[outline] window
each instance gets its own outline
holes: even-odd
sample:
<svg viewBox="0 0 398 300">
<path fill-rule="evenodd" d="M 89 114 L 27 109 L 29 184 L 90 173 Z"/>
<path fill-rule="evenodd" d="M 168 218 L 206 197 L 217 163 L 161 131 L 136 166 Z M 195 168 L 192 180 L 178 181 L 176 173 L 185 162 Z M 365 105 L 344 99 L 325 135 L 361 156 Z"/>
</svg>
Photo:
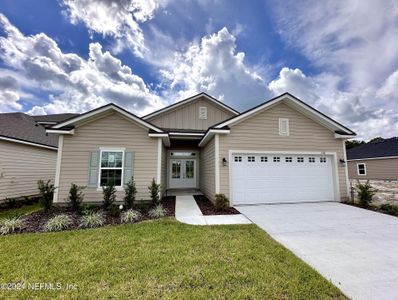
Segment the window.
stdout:
<svg viewBox="0 0 398 300">
<path fill-rule="evenodd" d="M 292 157 L 285 157 L 285 162 L 292 162 Z"/>
<path fill-rule="evenodd" d="M 321 157 L 320 160 L 321 163 L 326 163 L 326 157 Z"/>
<path fill-rule="evenodd" d="M 268 160 L 267 156 L 261 156 L 261 162 L 267 162 Z"/>
<path fill-rule="evenodd" d="M 285 118 L 279 118 L 279 135 L 282 136 L 289 136 L 289 119 Z"/>
<path fill-rule="evenodd" d="M 204 120 L 208 119 L 207 118 L 207 107 L 199 107 L 199 119 Z"/>
<path fill-rule="evenodd" d="M 242 156 L 235 156 L 234 159 L 235 162 L 242 162 Z"/>
<path fill-rule="evenodd" d="M 172 178 L 175 179 L 179 179 L 181 176 L 181 161 L 172 161 Z"/>
<path fill-rule="evenodd" d="M 124 151 L 114 151 L 102 150 L 101 153 L 100 177 L 100 186 L 105 186 L 112 183 L 116 186 L 122 186 L 123 165 L 123 161 Z"/>
<path fill-rule="evenodd" d="M 315 157 L 309 157 L 309 162 L 311 163 L 315 163 Z"/>
<path fill-rule="evenodd" d="M 248 162 L 255 162 L 255 157 L 253 156 L 248 156 Z"/>
<path fill-rule="evenodd" d="M 273 157 L 273 162 L 280 162 L 280 157 Z"/>
<path fill-rule="evenodd" d="M 304 157 L 297 157 L 297 162 L 302 163 L 304 162 Z"/>
<path fill-rule="evenodd" d="M 360 175 L 366 175 L 366 167 L 365 163 L 358 163 L 357 166 L 357 174 Z"/>
</svg>

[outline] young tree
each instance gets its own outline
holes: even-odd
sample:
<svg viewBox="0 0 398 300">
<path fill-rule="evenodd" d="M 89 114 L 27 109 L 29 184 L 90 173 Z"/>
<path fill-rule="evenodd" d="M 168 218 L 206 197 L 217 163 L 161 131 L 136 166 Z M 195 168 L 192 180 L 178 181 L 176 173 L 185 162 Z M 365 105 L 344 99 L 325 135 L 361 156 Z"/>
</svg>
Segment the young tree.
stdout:
<svg viewBox="0 0 398 300">
<path fill-rule="evenodd" d="M 155 180 L 156 179 L 152 179 L 150 186 L 148 186 L 148 189 L 150 193 L 151 201 L 152 199 L 152 205 L 154 206 L 158 206 L 156 205 L 160 204 L 160 184 L 157 184 Z"/>
<path fill-rule="evenodd" d="M 124 188 L 125 191 L 125 195 L 124 200 L 125 204 L 129 209 L 133 208 L 134 202 L 135 202 L 135 198 L 137 191 L 135 184 L 134 177 L 131 177 L 131 178 Z"/>
</svg>

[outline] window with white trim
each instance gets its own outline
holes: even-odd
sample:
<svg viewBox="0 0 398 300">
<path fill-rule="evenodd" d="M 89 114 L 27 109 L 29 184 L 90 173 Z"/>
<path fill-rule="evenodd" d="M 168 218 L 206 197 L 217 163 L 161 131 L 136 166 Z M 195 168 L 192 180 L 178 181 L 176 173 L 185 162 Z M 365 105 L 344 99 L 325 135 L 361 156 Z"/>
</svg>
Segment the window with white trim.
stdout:
<svg viewBox="0 0 398 300">
<path fill-rule="evenodd" d="M 292 162 L 292 157 L 285 157 L 285 162 Z"/>
<path fill-rule="evenodd" d="M 280 162 L 280 157 L 273 157 L 273 162 Z"/>
<path fill-rule="evenodd" d="M 199 119 L 204 120 L 208 119 L 207 118 L 207 107 L 199 107 Z"/>
<path fill-rule="evenodd" d="M 297 157 L 297 162 L 302 163 L 304 162 L 304 157 Z"/>
<path fill-rule="evenodd" d="M 261 162 L 267 162 L 268 160 L 267 156 L 261 156 Z"/>
<path fill-rule="evenodd" d="M 315 163 L 315 157 L 309 157 L 309 162 L 311 163 Z"/>
<path fill-rule="evenodd" d="M 122 186 L 123 166 L 124 151 L 116 150 L 101 150 L 100 171 L 99 182 L 100 186 L 104 186 L 108 185 L 112 183 L 116 186 Z"/>
<path fill-rule="evenodd" d="M 242 162 L 242 156 L 235 156 L 234 159 L 235 162 Z"/>
<path fill-rule="evenodd" d="M 279 118 L 279 135 L 282 136 L 289 136 L 289 119 L 287 118 Z"/>
<path fill-rule="evenodd" d="M 248 156 L 248 162 L 255 162 L 255 156 Z"/>
<path fill-rule="evenodd" d="M 366 164 L 364 163 L 358 163 L 357 166 L 357 174 L 360 175 L 366 175 Z"/>
<path fill-rule="evenodd" d="M 320 163 L 326 163 L 326 157 L 321 157 L 320 159 Z"/>
</svg>

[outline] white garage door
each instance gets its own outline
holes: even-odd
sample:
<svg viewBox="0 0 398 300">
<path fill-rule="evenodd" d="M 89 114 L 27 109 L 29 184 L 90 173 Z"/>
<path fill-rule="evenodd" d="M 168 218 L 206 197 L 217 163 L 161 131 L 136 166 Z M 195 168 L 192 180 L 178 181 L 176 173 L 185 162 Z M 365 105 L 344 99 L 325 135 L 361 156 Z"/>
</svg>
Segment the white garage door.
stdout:
<svg viewBox="0 0 398 300">
<path fill-rule="evenodd" d="M 231 181 L 232 201 L 233 205 L 246 204 L 278 203 L 314 202 L 325 201 L 334 201 L 334 186 L 332 162 L 332 156 L 308 155 L 254 154 L 244 154 L 234 153 L 232 157 Z"/>
</svg>

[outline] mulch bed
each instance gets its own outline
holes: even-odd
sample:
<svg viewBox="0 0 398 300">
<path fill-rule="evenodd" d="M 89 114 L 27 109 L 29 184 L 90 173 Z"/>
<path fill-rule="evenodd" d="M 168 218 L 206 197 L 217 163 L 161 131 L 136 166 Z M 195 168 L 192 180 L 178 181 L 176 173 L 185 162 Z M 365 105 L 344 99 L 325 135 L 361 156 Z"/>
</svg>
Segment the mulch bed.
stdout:
<svg viewBox="0 0 398 300">
<path fill-rule="evenodd" d="M 69 208 L 63 207 L 55 207 L 49 211 L 37 211 L 23 217 L 24 225 L 19 231 L 16 231 L 16 233 L 21 233 L 44 232 L 44 227 L 47 221 L 51 218 L 62 213 L 70 216 L 73 221 L 71 226 L 67 230 L 83 229 L 80 225 L 82 216 Z M 166 211 L 166 216 L 175 216 L 175 197 L 168 197 L 163 199 L 161 203 Z M 154 219 L 149 216 L 150 205 L 142 205 L 138 204 L 133 208 L 141 213 L 141 219 L 137 222 Z M 116 216 L 111 215 L 108 211 L 103 211 L 105 221 L 104 226 L 109 225 L 116 225 L 121 224 L 120 219 L 120 213 Z M 96 207 L 91 210 L 96 211 L 101 210 L 101 207 Z"/>
<path fill-rule="evenodd" d="M 195 200 L 199 207 L 202 212 L 203 215 L 224 215 L 241 214 L 235 208 L 231 207 L 227 209 L 222 211 L 218 211 L 216 210 L 214 205 L 209 199 L 202 195 L 194 195 Z"/>
<path fill-rule="evenodd" d="M 371 205 L 367 207 L 361 206 L 361 205 L 357 203 L 347 202 L 341 202 L 344 204 L 356 207 L 373 211 L 385 214 L 392 216 L 398 217 L 398 209 L 396 209 L 393 211 L 387 211 L 383 209 L 383 208 L 379 206 Z"/>
</svg>

